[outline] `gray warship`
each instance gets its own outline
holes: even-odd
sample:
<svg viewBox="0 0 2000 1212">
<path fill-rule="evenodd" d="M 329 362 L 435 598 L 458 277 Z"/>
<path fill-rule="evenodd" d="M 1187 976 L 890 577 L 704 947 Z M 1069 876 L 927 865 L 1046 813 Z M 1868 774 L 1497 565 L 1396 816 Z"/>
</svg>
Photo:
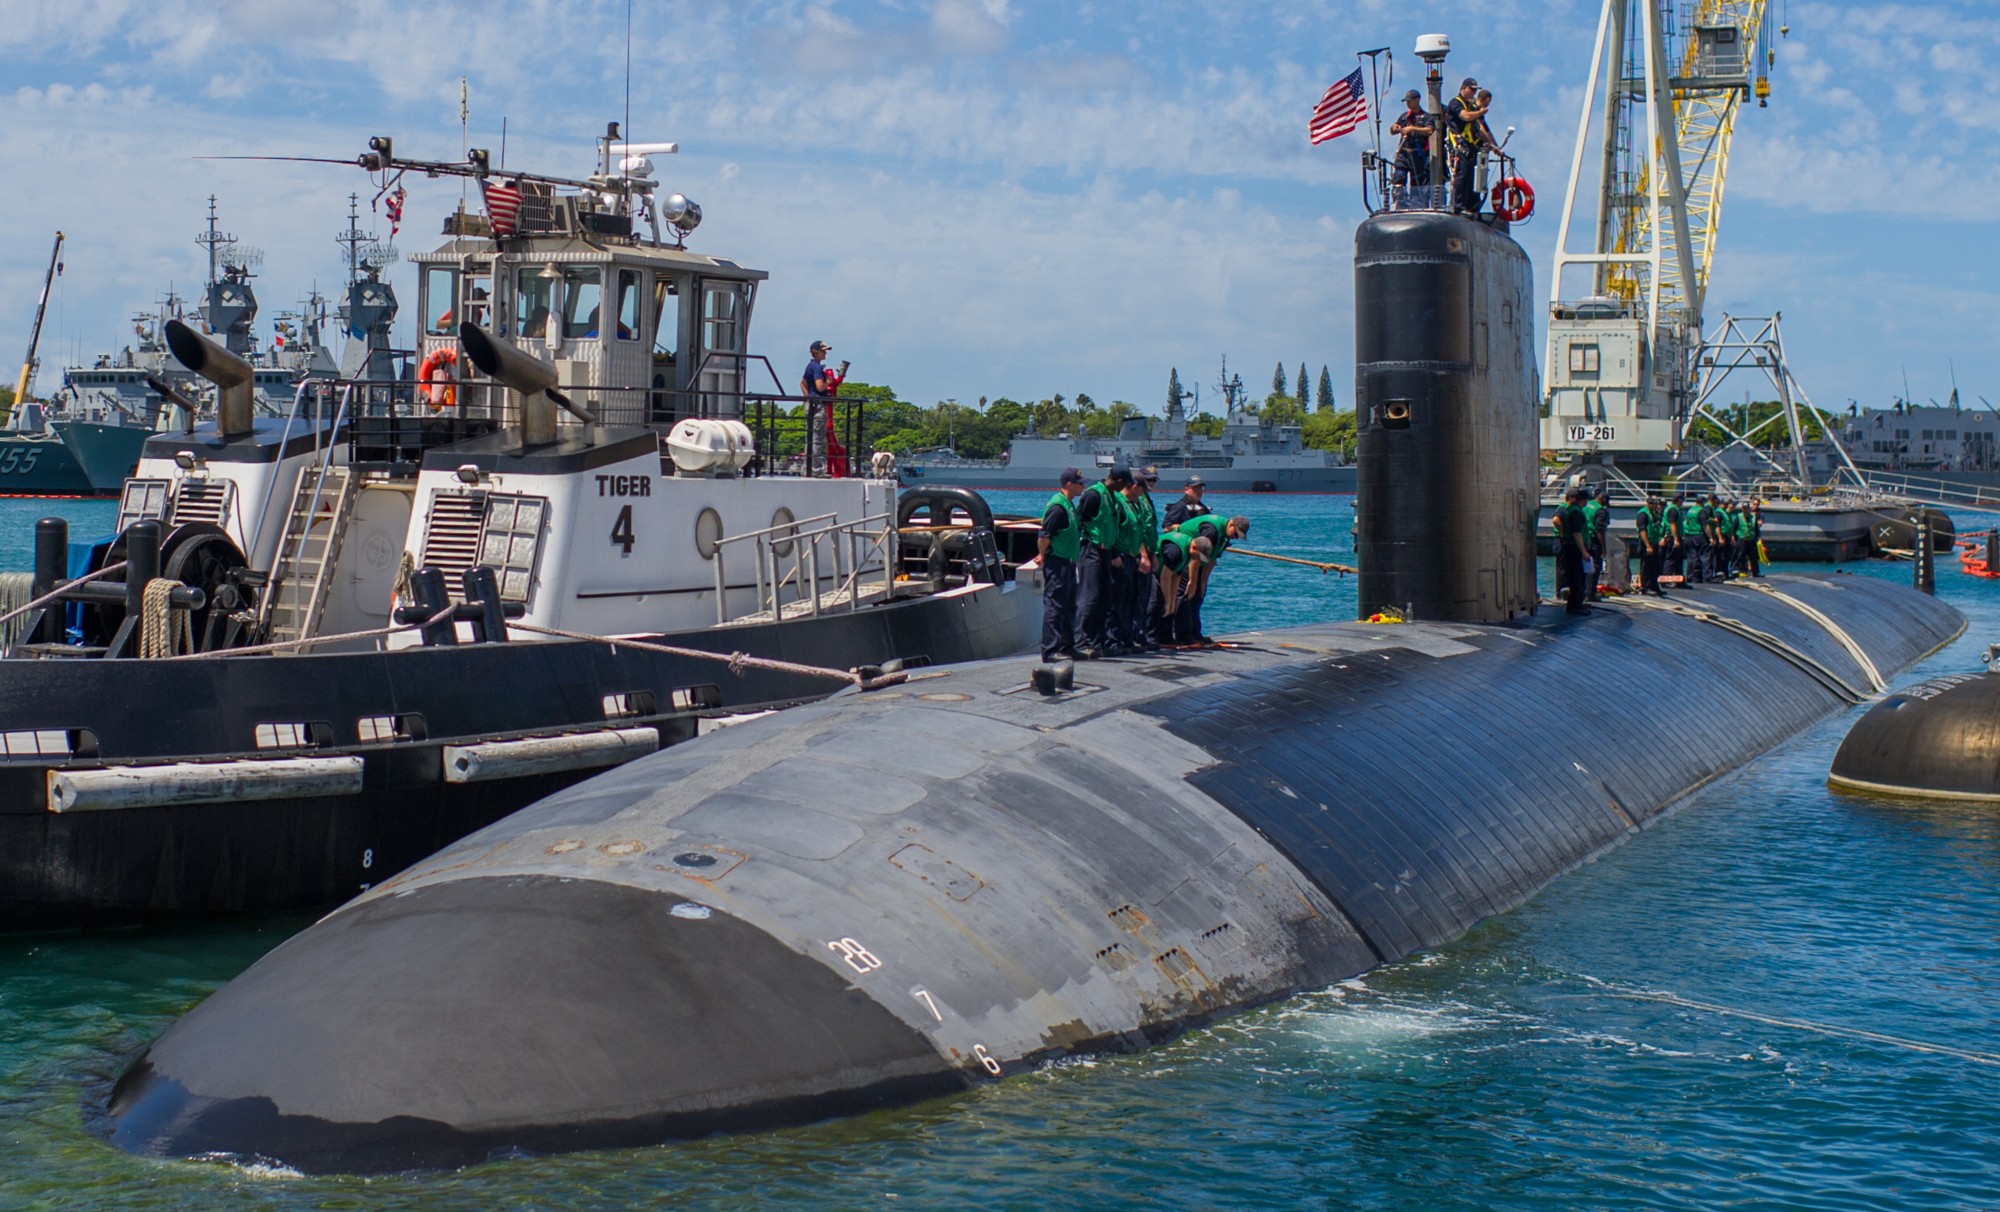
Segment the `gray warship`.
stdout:
<svg viewBox="0 0 2000 1212">
<path fill-rule="evenodd" d="M 1355 491 L 1355 467 L 1334 453 L 1305 447 L 1300 426 L 1265 423 L 1248 409 L 1241 377 L 1229 375 L 1225 360 L 1220 384 L 1225 401 L 1224 427 L 1219 437 L 1191 433 L 1181 399 L 1174 400 L 1164 418 L 1139 416 L 1126 419 L 1115 437 L 1093 437 L 1083 433 L 1038 434 L 1033 427 L 1013 439 L 1003 459 L 965 459 L 952 452 L 918 452 L 900 459 L 897 473 L 905 486 L 953 486 L 983 489 L 1051 489 L 1061 471 L 1074 465 L 1092 476 L 1115 464 L 1158 466 L 1164 484 L 1178 485 L 1187 475 L 1200 475 L 1212 491 L 1349 493 Z"/>
<path fill-rule="evenodd" d="M 147 438 L 178 423 L 183 429 L 211 410 L 214 398 L 206 383 L 173 358 L 164 335 L 169 323 L 193 319 L 251 366 L 257 409 L 273 416 L 292 400 L 298 382 L 307 377 L 332 377 L 338 369 L 319 337 L 321 309 L 315 296 L 298 311 L 279 315 L 270 344 L 261 349 L 254 330 L 259 305 L 251 283 L 260 255 L 220 229 L 216 197 L 210 196 L 207 227 L 195 239 L 209 254 L 208 280 L 193 314 L 171 289 L 150 309 L 131 316 L 133 344 L 62 372 L 62 385 L 45 399 L 34 399 L 31 389 L 38 362 L 34 338 L 22 370 L 16 408 L 0 413 L 0 497 L 91 497 L 120 495 L 124 480 L 134 472 Z M 58 233 L 42 295 L 61 271 L 62 234 Z"/>
</svg>

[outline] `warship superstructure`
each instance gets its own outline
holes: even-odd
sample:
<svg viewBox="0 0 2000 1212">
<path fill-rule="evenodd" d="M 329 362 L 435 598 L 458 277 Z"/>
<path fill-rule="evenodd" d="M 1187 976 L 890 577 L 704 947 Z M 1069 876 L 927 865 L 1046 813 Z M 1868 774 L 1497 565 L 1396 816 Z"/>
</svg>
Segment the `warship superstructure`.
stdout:
<svg viewBox="0 0 2000 1212">
<path fill-rule="evenodd" d="M 897 473 L 905 485 L 948 485 L 995 489 L 1051 488 L 1064 468 L 1078 467 L 1093 479 L 1111 465 L 1158 466 L 1163 484 L 1178 486 L 1187 475 L 1200 475 L 1209 491 L 1302 492 L 1353 492 L 1356 484 L 1355 467 L 1334 452 L 1305 447 L 1301 426 L 1267 422 L 1248 409 L 1241 377 L 1231 375 L 1224 360 L 1220 383 L 1225 408 L 1221 432 L 1213 436 L 1192 432 L 1182 399 L 1173 400 L 1165 417 L 1126 417 L 1115 436 L 1095 437 L 1082 433 L 1041 434 L 1033 428 L 1013 439 L 1002 459 L 964 459 L 951 452 L 918 452 L 900 458 Z"/>
<path fill-rule="evenodd" d="M 1032 531 L 997 524 L 977 494 L 940 488 L 899 497 L 893 482 L 826 475 L 745 477 L 756 448 L 750 423 L 791 404 L 748 383 L 750 314 L 765 272 L 685 246 L 700 209 L 679 195 L 656 199 L 647 150 L 623 144 L 613 128 L 587 178 L 493 171 L 483 151 L 459 163 L 401 159 L 383 137 L 360 160 L 384 190 L 404 175 L 464 177 L 480 186 L 486 209 L 451 214 L 440 246 L 419 254 L 417 377 L 373 379 L 389 352 L 364 339 L 385 332 L 396 302 L 376 275 L 359 274 L 346 302 L 355 377 L 300 380 L 279 415 L 261 415 L 244 346 L 248 311 L 219 314 L 219 341 L 178 320 L 164 326 L 174 356 L 213 387 L 215 419 L 151 437 L 121 499 L 116 536 L 74 557 L 61 521 L 40 523 L 34 592 L 54 602 L 29 614 L 0 671 L 0 928 L 83 925 L 212 910 L 271 910 L 332 903 L 546 792 L 691 735 L 706 715 L 795 703 L 913 666 L 1024 651 L 1040 614 Z M 248 308 L 247 279 L 227 275 L 210 290 L 217 307 Z"/>
</svg>

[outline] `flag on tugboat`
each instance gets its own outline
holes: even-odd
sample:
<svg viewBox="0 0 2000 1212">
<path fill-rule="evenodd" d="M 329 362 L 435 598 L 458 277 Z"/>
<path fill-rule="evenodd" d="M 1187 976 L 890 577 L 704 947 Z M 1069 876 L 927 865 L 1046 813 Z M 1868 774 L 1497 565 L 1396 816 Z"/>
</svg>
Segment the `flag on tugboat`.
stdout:
<svg viewBox="0 0 2000 1212">
<path fill-rule="evenodd" d="M 522 192 L 518 186 L 509 186 L 482 181 L 484 199 L 493 234 L 498 237 L 515 235 L 518 227 L 518 219 L 521 206 Z"/>
<path fill-rule="evenodd" d="M 1350 133 L 1366 120 L 1368 108 L 1362 70 L 1358 67 L 1353 73 L 1329 88 L 1314 110 L 1309 129 L 1311 143 L 1315 145 Z"/>
</svg>

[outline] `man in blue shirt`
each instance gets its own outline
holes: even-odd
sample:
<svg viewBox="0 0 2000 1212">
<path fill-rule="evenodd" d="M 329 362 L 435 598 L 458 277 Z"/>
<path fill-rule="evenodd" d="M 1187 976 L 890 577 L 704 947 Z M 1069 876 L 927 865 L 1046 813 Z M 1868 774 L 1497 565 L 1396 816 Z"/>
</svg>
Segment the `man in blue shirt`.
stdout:
<svg viewBox="0 0 2000 1212">
<path fill-rule="evenodd" d="M 809 349 L 810 359 L 803 373 L 800 388 L 800 395 L 808 398 L 828 396 L 832 394 L 827 379 L 823 357 L 831 351 L 831 346 L 822 341 L 814 341 Z"/>
<path fill-rule="evenodd" d="M 825 341 L 814 341 L 809 348 L 809 361 L 802 374 L 799 393 L 806 401 L 805 432 L 806 466 L 810 475 L 815 468 L 825 468 L 827 461 L 826 430 L 827 422 L 822 410 L 832 406 L 818 401 L 832 397 L 833 392 L 824 363 L 824 356 L 832 351 Z"/>
</svg>

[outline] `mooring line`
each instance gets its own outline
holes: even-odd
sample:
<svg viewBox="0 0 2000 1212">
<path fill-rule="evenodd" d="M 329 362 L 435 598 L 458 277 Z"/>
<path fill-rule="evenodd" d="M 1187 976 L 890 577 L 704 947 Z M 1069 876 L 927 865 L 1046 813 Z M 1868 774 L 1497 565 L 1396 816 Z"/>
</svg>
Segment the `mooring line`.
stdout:
<svg viewBox="0 0 2000 1212">
<path fill-rule="evenodd" d="M 2000 1055 L 1862 1029 L 1790 1018 L 1734 1008 L 1683 997 L 1669 992 L 1609 990 L 1614 995 L 1632 1000 L 1649 1001 L 1800 1031 L 1867 1041 L 1907 1050 L 1947 1056 L 1989 1066 L 2000 1067 Z"/>
</svg>

